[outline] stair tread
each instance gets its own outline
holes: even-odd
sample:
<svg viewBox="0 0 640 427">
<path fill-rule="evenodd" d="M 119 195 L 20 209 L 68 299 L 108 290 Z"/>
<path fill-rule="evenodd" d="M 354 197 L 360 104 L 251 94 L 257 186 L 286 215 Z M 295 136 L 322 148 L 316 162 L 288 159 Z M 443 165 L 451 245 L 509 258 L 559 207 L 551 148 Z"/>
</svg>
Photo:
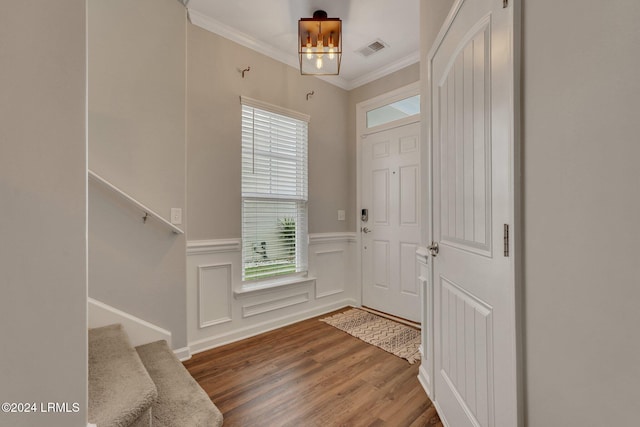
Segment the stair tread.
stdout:
<svg viewBox="0 0 640 427">
<path fill-rule="evenodd" d="M 202 427 L 218 427 L 222 425 L 223 417 L 220 411 L 212 402 L 207 394 L 193 378 L 164 341 L 158 341 L 136 347 L 138 353 L 149 374 L 156 385 L 158 392 L 158 398 L 152 409 L 154 427 L 172 427 L 176 426 L 185 427 L 195 426 Z"/>
<path fill-rule="evenodd" d="M 122 426 L 130 425 L 140 418 L 150 408 L 157 397 L 157 390 L 155 385 L 121 325 L 117 324 L 89 330 L 89 409 L 89 422 L 101 427 Z"/>
</svg>

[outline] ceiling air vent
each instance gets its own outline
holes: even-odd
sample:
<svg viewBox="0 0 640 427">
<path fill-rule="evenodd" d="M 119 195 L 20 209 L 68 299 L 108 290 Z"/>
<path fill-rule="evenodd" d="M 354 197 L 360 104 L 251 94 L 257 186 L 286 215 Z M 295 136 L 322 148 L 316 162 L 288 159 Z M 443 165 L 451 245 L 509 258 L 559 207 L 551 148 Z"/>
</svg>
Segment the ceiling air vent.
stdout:
<svg viewBox="0 0 640 427">
<path fill-rule="evenodd" d="M 355 51 L 364 57 L 368 57 L 375 53 L 376 53 L 389 46 L 386 43 L 379 39 L 372 42 L 366 46 Z"/>
</svg>

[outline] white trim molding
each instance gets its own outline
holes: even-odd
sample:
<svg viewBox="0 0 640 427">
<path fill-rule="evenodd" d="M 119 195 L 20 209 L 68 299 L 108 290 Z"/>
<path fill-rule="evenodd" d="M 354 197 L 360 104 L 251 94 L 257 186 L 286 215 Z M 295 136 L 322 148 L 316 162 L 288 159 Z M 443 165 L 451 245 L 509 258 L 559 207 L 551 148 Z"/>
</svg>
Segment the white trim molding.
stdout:
<svg viewBox="0 0 640 427">
<path fill-rule="evenodd" d="M 420 61 L 420 52 L 416 51 L 407 56 L 396 61 L 386 66 L 381 67 L 369 73 L 361 75 L 361 76 L 348 82 L 348 90 L 354 89 L 390 74 L 417 63 Z"/>
<path fill-rule="evenodd" d="M 419 246 L 416 251 L 416 257 L 417 261 L 422 263 L 425 265 L 429 264 L 428 263 L 428 258 L 429 254 L 428 249 L 422 246 Z"/>
<path fill-rule="evenodd" d="M 242 317 L 246 318 L 277 310 L 291 306 L 307 302 L 311 299 L 308 290 L 291 295 L 278 296 L 268 300 L 258 303 L 243 305 L 242 308 Z"/>
<path fill-rule="evenodd" d="M 231 293 L 233 284 L 232 277 L 232 263 L 218 263 L 216 264 L 198 265 L 198 313 L 199 327 L 203 328 L 232 321 L 232 298 Z M 208 305 L 214 306 L 213 310 L 217 317 L 205 319 Z M 215 298 L 212 294 L 215 291 L 218 291 Z M 222 277 L 217 273 L 222 271 Z M 208 279 L 211 275 L 215 275 L 215 277 Z"/>
<path fill-rule="evenodd" d="M 264 333 L 279 328 L 348 306 L 359 306 L 354 300 L 344 300 L 324 305 L 308 310 L 302 310 L 290 315 L 286 315 L 275 319 L 262 321 L 257 323 L 248 323 L 246 326 L 238 328 L 216 335 L 207 337 L 189 342 L 190 354 L 194 354 Z"/>
<path fill-rule="evenodd" d="M 178 359 L 182 362 L 189 360 L 192 356 L 189 347 L 181 347 L 183 348 L 176 349 L 175 348 L 174 353 Z"/>
<path fill-rule="evenodd" d="M 310 120 L 310 115 L 276 105 L 266 102 L 241 95 L 240 100 L 241 104 L 246 106 L 260 109 L 268 111 L 274 113 L 290 117 L 308 123 Z"/>
<path fill-rule="evenodd" d="M 319 233 L 309 234 L 309 244 L 314 245 L 332 243 L 357 243 L 357 234 L 353 232 L 335 232 L 333 233 Z"/>
<path fill-rule="evenodd" d="M 294 68 L 299 70 L 299 60 L 297 55 L 286 53 L 270 44 L 239 31 L 189 6 L 187 0 L 186 4 L 189 20 L 192 24 L 232 41 Z M 363 74 L 354 79 L 348 80 L 341 76 L 313 76 L 319 79 L 345 90 L 351 90 L 366 84 L 409 66 L 419 62 L 420 58 L 420 52 L 416 51 L 404 57 L 392 62 L 392 63 L 378 68 L 371 72 Z"/>
<path fill-rule="evenodd" d="M 241 239 L 219 239 L 215 240 L 203 240 L 187 241 L 187 255 L 198 254 L 211 254 L 218 253 L 237 252 L 241 251 Z"/>
<path fill-rule="evenodd" d="M 422 298 L 421 303 L 422 324 L 420 352 L 422 356 L 422 362 L 419 370 L 418 379 L 421 384 L 430 398 L 434 400 L 432 379 L 434 370 L 433 313 L 433 288 L 430 281 L 429 262 L 429 252 L 427 248 L 423 246 L 419 246 L 416 250 L 416 259 L 418 267 L 417 277 L 421 291 Z"/>
<path fill-rule="evenodd" d="M 260 282 L 253 284 L 244 285 L 240 288 L 235 290 L 234 294 L 236 298 L 241 298 L 247 296 L 253 296 L 268 293 L 272 291 L 291 287 L 301 285 L 305 285 L 315 283 L 316 278 L 306 275 L 304 276 L 292 276 Z"/>
<path fill-rule="evenodd" d="M 299 69 L 299 61 L 297 55 L 287 54 L 271 45 L 265 43 L 253 37 L 239 31 L 221 22 L 214 19 L 207 15 L 192 8 L 188 8 L 188 14 L 189 20 L 192 24 L 202 28 L 255 51 L 294 68 Z M 346 90 L 352 89 L 348 81 L 339 76 L 313 76 L 315 77 Z"/>
<path fill-rule="evenodd" d="M 344 248 L 335 248 L 337 249 L 316 250 L 313 254 L 317 265 L 316 269 L 326 268 L 326 279 L 319 281 L 316 285 L 316 299 L 323 298 L 344 292 L 346 283 L 346 268 L 344 260 L 348 256 Z M 328 261 L 333 267 L 326 266 Z M 335 271 L 338 275 L 333 275 Z"/>
<path fill-rule="evenodd" d="M 172 336 L 171 332 L 130 314 L 89 297 L 87 298 L 88 306 L 88 328 L 95 328 L 118 323 L 121 324 L 129 337 L 131 343 L 133 347 L 161 340 L 165 340 L 171 349 L 172 345 Z"/>
<path fill-rule="evenodd" d="M 354 258 L 358 234 L 351 232 L 315 233 L 309 236 L 309 273 L 281 277 L 261 282 L 251 283 L 242 281 L 242 262 L 241 239 L 200 240 L 187 242 L 187 334 L 190 351 L 194 353 L 255 335 L 340 308 L 351 305 L 359 305 L 360 290 L 355 279 Z"/>
</svg>

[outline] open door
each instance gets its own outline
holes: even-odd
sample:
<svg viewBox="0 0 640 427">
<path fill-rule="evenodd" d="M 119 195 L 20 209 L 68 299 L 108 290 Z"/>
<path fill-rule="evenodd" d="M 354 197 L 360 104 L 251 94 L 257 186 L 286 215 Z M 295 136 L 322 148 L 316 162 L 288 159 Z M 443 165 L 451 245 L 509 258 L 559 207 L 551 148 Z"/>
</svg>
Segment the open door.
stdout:
<svg viewBox="0 0 640 427">
<path fill-rule="evenodd" d="M 458 0 L 455 4 L 429 56 L 431 105 L 432 243 L 431 247 L 434 295 L 434 394 L 439 413 L 445 424 L 452 427 L 491 426 L 510 427 L 519 425 L 517 392 L 515 272 L 513 234 L 515 213 L 514 108 L 514 53 L 513 49 L 514 7 L 504 0 Z"/>
</svg>

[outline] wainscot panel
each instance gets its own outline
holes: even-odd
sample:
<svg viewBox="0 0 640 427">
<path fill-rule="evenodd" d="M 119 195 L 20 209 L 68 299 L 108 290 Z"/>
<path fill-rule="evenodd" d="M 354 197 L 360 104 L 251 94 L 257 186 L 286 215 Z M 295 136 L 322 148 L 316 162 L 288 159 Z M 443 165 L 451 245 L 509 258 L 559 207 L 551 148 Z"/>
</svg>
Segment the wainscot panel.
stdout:
<svg viewBox="0 0 640 427">
<path fill-rule="evenodd" d="M 286 280 L 275 285 L 254 287 L 243 286 L 241 270 L 241 239 L 231 239 L 187 242 L 187 332 L 190 353 L 195 353 L 239 340 L 343 307 L 359 305 L 360 291 L 357 283 L 356 240 L 356 233 L 323 233 L 309 235 L 309 275 L 295 280 Z"/>
<path fill-rule="evenodd" d="M 422 316 L 421 323 L 423 324 L 420 351 L 422 358 L 422 362 L 419 371 L 418 379 L 430 398 L 434 399 L 432 384 L 433 370 L 434 363 L 433 356 L 433 288 L 429 276 L 428 259 L 429 253 L 427 249 L 421 246 L 416 249 L 417 278 L 422 291 Z"/>
<path fill-rule="evenodd" d="M 231 321 L 232 311 L 232 300 L 231 296 L 232 282 L 232 263 L 220 263 L 222 264 L 198 265 L 198 297 L 199 327 L 202 328 L 222 323 Z"/>
</svg>

